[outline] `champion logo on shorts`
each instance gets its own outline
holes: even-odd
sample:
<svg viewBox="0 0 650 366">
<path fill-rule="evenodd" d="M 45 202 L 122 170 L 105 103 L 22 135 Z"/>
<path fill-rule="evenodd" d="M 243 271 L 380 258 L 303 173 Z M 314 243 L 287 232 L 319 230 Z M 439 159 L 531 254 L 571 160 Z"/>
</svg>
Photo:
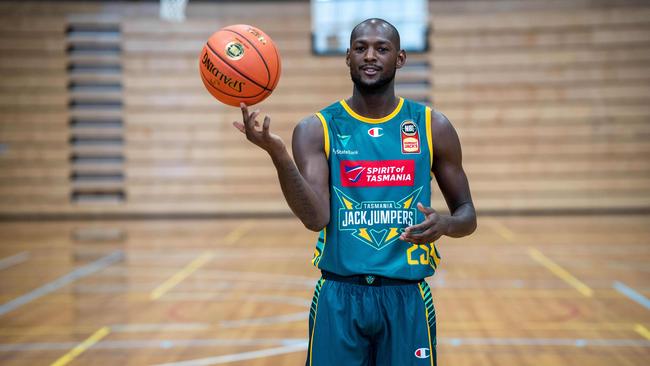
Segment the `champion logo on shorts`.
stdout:
<svg viewBox="0 0 650 366">
<path fill-rule="evenodd" d="M 429 358 L 430 354 L 430 352 L 429 348 L 420 348 L 416 350 L 415 350 L 414 354 L 416 358 L 422 359 Z"/>
</svg>

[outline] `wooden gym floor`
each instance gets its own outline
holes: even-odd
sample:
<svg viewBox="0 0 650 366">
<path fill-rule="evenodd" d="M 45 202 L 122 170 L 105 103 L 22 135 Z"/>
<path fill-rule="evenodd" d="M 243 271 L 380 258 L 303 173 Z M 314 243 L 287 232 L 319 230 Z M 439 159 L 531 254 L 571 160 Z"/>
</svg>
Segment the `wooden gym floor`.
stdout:
<svg viewBox="0 0 650 366">
<path fill-rule="evenodd" d="M 315 235 L 300 226 L 295 218 L 257 220 L 37 222 L 0 222 L 0 365 L 19 365 L 299 365 L 304 363 L 307 331 L 307 313 L 318 272 L 309 264 Z M 576 365 L 645 365 L 650 356 L 650 215 L 611 216 L 549 217 L 480 217 L 478 232 L 466 239 L 443 239 L 439 246 L 443 259 L 439 272 L 431 279 L 438 318 L 439 364 L 444 366 L 481 365 L 517 366 Z"/>
</svg>

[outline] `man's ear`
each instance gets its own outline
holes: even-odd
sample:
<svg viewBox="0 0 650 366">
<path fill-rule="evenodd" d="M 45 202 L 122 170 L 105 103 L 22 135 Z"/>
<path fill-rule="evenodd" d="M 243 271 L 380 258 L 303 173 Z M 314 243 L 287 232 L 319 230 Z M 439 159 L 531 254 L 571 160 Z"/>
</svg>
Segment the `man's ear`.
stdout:
<svg viewBox="0 0 650 366">
<path fill-rule="evenodd" d="M 350 64 L 350 50 L 348 47 L 346 50 L 346 64 L 349 68 Z"/>
<path fill-rule="evenodd" d="M 402 67 L 406 64 L 406 53 L 404 50 L 400 50 L 400 51 L 397 58 L 396 67 L 398 69 Z"/>
</svg>

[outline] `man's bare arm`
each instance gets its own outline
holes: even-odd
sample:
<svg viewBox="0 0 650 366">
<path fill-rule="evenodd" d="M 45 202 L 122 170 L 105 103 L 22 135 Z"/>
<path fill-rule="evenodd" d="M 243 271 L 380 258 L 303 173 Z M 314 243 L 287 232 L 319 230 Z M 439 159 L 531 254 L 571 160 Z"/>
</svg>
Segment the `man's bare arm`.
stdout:
<svg viewBox="0 0 650 366">
<path fill-rule="evenodd" d="M 309 230 L 319 231 L 328 224 L 330 216 L 329 195 L 329 169 L 324 149 L 323 129 L 319 119 L 315 116 L 308 117 L 299 123 L 294 130 L 292 143 L 295 162 L 290 156 L 282 139 L 269 131 L 270 123 L 270 117 L 265 117 L 261 132 L 255 128 L 260 124 L 255 120 L 260 111 L 249 113 L 246 106 L 242 105 L 244 123 L 235 122 L 234 126 L 247 136 L 247 139 L 268 152 L 276 168 L 282 191 L 289 206 L 294 213 Z"/>
<path fill-rule="evenodd" d="M 461 237 L 471 234 L 476 228 L 476 215 L 467 178 L 462 166 L 462 154 L 460 142 L 457 133 L 447 118 L 441 113 L 432 111 L 431 122 L 432 126 L 433 152 L 432 170 L 450 211 L 451 215 L 441 215 L 431 208 L 418 203 L 418 209 L 425 214 L 425 220 L 421 223 L 407 228 L 402 236 L 402 240 L 418 243 L 423 243 L 435 241 L 441 236 Z"/>
</svg>

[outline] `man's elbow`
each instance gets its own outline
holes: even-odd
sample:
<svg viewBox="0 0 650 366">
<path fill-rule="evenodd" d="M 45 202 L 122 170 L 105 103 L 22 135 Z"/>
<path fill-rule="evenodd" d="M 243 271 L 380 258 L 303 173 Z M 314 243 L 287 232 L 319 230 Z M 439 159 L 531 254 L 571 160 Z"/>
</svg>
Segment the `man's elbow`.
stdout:
<svg viewBox="0 0 650 366">
<path fill-rule="evenodd" d="M 468 231 L 466 235 L 470 235 L 476 231 L 477 227 L 477 219 L 475 214 L 471 217 L 470 221 Z"/>
<path fill-rule="evenodd" d="M 454 210 L 454 216 L 458 215 L 457 216 L 462 224 L 457 227 L 456 234 L 451 236 L 457 237 L 461 237 L 468 236 L 475 232 L 477 228 L 477 218 L 475 209 L 472 202 L 461 205 L 460 209 Z"/>
<path fill-rule="evenodd" d="M 315 217 L 308 220 L 303 220 L 303 224 L 307 229 L 315 232 L 319 232 L 325 228 L 329 222 L 329 217 Z"/>
</svg>

